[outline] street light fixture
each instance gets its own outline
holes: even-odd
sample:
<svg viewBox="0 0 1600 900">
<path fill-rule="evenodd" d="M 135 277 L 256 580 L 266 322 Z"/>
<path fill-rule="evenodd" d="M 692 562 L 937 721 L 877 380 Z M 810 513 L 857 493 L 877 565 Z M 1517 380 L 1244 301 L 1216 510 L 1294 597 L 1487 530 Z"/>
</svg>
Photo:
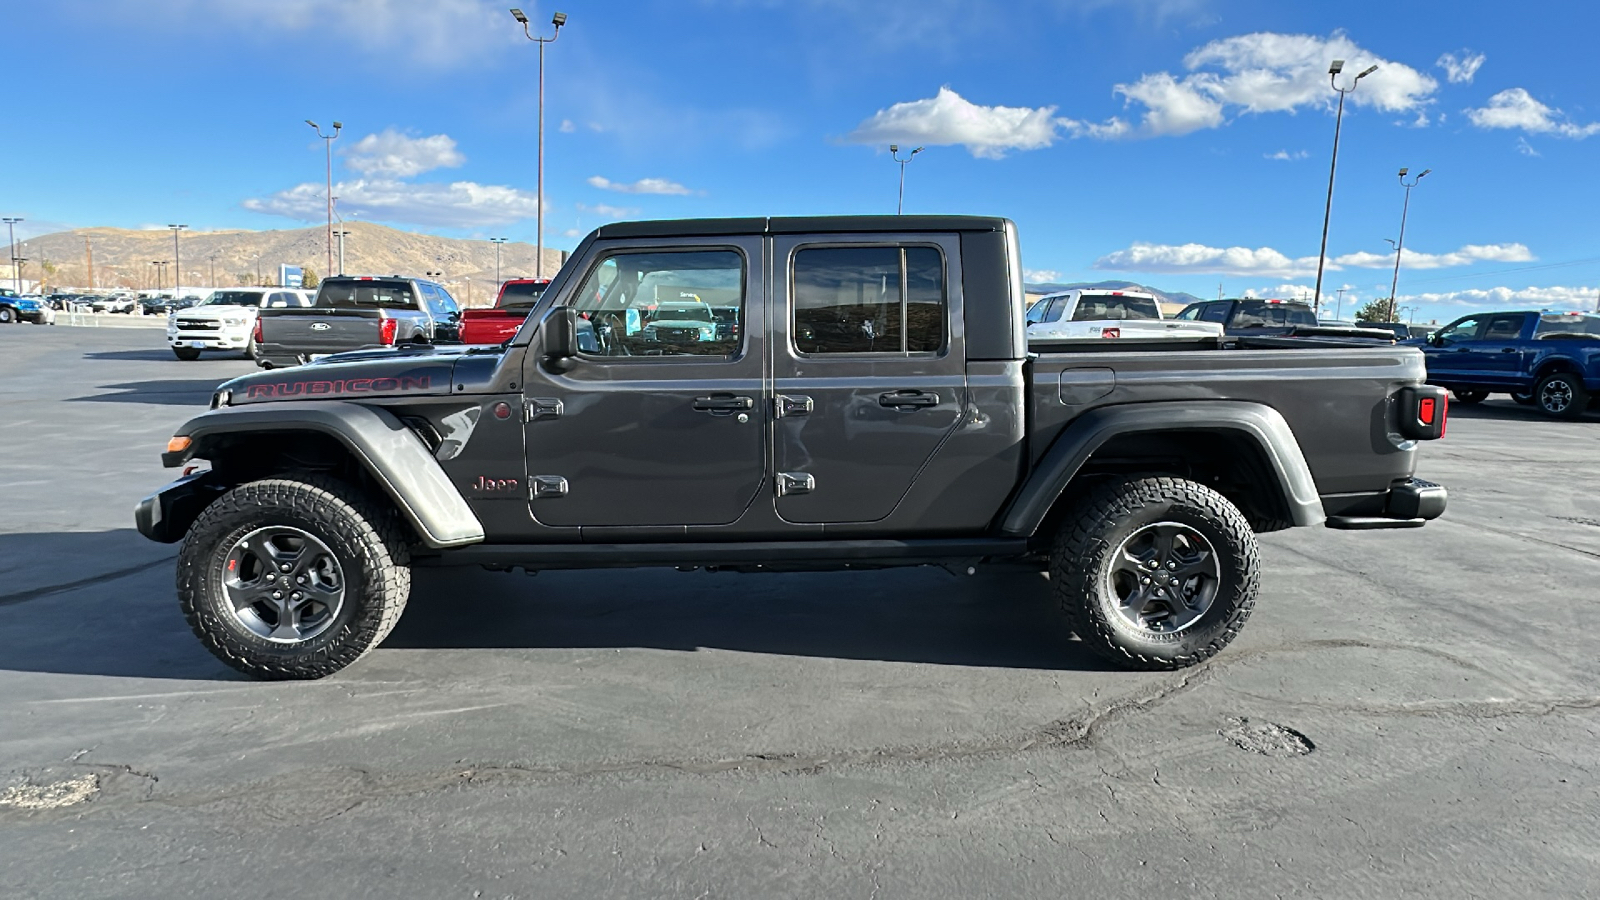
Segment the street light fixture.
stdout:
<svg viewBox="0 0 1600 900">
<path fill-rule="evenodd" d="M 505 237 L 495 237 L 488 240 L 495 245 L 495 257 L 496 287 L 497 295 L 502 286 L 501 277 L 501 248 L 509 239 Z"/>
<path fill-rule="evenodd" d="M 342 127 L 342 123 L 337 120 L 333 122 L 333 130 L 331 134 L 323 134 L 315 121 L 307 119 L 306 123 L 316 131 L 318 137 L 325 141 L 326 154 L 327 202 L 327 260 L 325 273 L 333 269 L 333 196 L 331 192 L 331 144 L 337 138 Z"/>
<path fill-rule="evenodd" d="M 537 173 L 536 277 L 543 278 L 543 248 L 542 244 L 544 203 L 543 198 L 544 102 L 544 59 L 545 45 L 555 41 L 559 36 L 560 29 L 566 24 L 567 16 L 560 11 L 553 14 L 554 33 L 548 38 L 534 36 L 531 31 L 531 23 L 521 9 L 513 8 L 509 11 L 518 23 L 523 26 L 526 37 L 539 45 Z"/>
<path fill-rule="evenodd" d="M 1344 60 L 1335 59 L 1329 67 L 1330 85 L 1339 95 L 1336 117 L 1336 124 L 1324 220 L 1315 291 L 1315 299 L 1320 304 L 1320 294 L 1326 257 L 1326 248 L 1337 159 L 1343 108 L 1345 95 L 1354 91 L 1361 79 L 1371 74 L 1378 69 L 1378 65 L 1372 65 L 1357 75 L 1348 88 L 1340 88 L 1337 83 L 1337 76 L 1343 71 Z"/>
<path fill-rule="evenodd" d="M 12 261 L 14 280 L 14 288 L 16 293 L 21 294 L 20 275 L 17 270 L 17 262 L 16 245 L 14 231 L 14 225 L 23 221 L 21 217 L 4 217 L 3 221 L 8 227 L 10 249 L 9 254 Z"/>
<path fill-rule="evenodd" d="M 168 261 L 154 260 L 150 264 L 156 267 L 157 281 L 157 285 L 156 289 L 158 293 L 163 289 L 164 283 L 164 273 L 165 267 L 169 264 Z"/>
<path fill-rule="evenodd" d="M 1403 203 L 1402 216 L 1399 235 L 1399 240 L 1395 242 L 1396 258 L 1389 302 L 1389 321 L 1394 321 L 1397 315 L 1396 304 L 1396 299 L 1398 276 L 1403 250 L 1403 243 L 1411 189 L 1417 185 L 1432 169 L 1426 169 L 1418 174 L 1407 184 L 1406 177 L 1410 169 L 1402 167 L 1398 174 L 1401 184 L 1405 189 L 1405 198 Z"/>
<path fill-rule="evenodd" d="M 898 200 L 897 205 L 897 215 L 903 214 L 903 201 L 906 165 L 925 148 L 920 146 L 911 151 L 905 159 L 898 158 L 899 146 L 891 143 L 890 147 L 892 159 L 899 164 L 900 171 Z"/>
<path fill-rule="evenodd" d="M 174 300 L 180 299 L 178 283 L 181 279 L 181 256 L 179 252 L 179 232 L 188 228 L 186 224 L 170 224 L 166 226 L 173 231 L 175 257 L 174 264 L 174 287 L 173 296 Z"/>
</svg>

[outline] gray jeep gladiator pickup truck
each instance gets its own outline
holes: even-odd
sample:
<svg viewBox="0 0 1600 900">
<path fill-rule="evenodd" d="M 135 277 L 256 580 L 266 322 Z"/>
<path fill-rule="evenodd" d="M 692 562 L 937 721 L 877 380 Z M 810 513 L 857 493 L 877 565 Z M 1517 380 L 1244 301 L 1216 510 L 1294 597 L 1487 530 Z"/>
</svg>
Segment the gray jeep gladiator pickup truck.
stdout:
<svg viewBox="0 0 1600 900">
<path fill-rule="evenodd" d="M 259 678 L 316 678 L 341 670 L 383 640 L 407 603 L 412 566 L 480 566 L 496 570 L 667 566 L 743 572 L 937 565 L 962 574 L 991 563 L 1044 568 L 1078 635 L 1091 649 L 1128 668 L 1163 669 L 1193 665 L 1227 646 L 1254 608 L 1260 579 L 1257 533 L 1294 526 L 1416 527 L 1444 512 L 1445 489 L 1413 477 L 1418 442 L 1443 435 L 1447 395 L 1426 383 L 1421 352 L 1391 344 L 1236 340 L 1172 349 L 1101 343 L 1028 346 L 1016 227 L 1001 218 L 909 216 L 695 220 L 607 224 L 583 240 L 513 339 L 498 347 L 413 347 L 345 354 L 288 371 L 258 373 L 221 384 L 208 411 L 179 427 L 162 461 L 187 473 L 138 505 L 137 528 L 153 541 L 181 542 L 176 591 L 193 630 L 224 662 Z M 729 327 L 683 327 L 684 305 L 706 306 Z"/>
</svg>

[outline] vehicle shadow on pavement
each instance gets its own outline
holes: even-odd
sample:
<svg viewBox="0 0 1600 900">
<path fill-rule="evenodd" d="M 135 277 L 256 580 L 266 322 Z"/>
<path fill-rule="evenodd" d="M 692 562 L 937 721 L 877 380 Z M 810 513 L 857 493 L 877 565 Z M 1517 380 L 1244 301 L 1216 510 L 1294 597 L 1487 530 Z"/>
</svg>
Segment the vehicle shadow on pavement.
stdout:
<svg viewBox="0 0 1600 900">
<path fill-rule="evenodd" d="M 67 402 L 104 402 L 154 404 L 208 407 L 212 394 L 220 384 L 229 379 L 224 377 L 183 380 L 158 380 L 99 385 L 98 389 L 108 393 L 69 398 Z"/>
<path fill-rule="evenodd" d="M 684 651 L 711 648 L 766 654 L 987 667 L 1101 671 L 1112 668 L 1078 643 L 1041 573 L 996 569 L 959 577 L 931 568 L 838 573 L 753 574 L 689 572 L 655 569 L 539 573 L 538 577 L 464 569 L 418 569 L 408 610 L 383 647 L 412 649 L 521 648 L 651 648 Z"/>
<path fill-rule="evenodd" d="M 149 543 L 130 528 L 106 532 L 0 533 L 0 670 L 62 674 L 213 681 L 245 679 L 213 657 L 196 639 L 181 614 L 173 583 L 175 548 Z"/>
<path fill-rule="evenodd" d="M 175 362 L 175 358 L 170 348 L 154 349 L 103 351 L 85 353 L 82 358 L 94 360 Z"/>
</svg>

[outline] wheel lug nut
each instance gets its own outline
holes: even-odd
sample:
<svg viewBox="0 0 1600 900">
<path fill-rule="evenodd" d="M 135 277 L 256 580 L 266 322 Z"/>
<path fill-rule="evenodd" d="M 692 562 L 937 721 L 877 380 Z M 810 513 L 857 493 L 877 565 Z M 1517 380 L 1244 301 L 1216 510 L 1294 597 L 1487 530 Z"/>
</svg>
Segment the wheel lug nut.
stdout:
<svg viewBox="0 0 1600 900">
<path fill-rule="evenodd" d="M 300 584 L 306 583 L 307 578 L 303 575 L 295 577 L 296 582 Z"/>
<path fill-rule="evenodd" d="M 280 564 L 280 570 L 284 572 L 289 572 L 292 567 L 288 564 Z"/>
<path fill-rule="evenodd" d="M 282 599 L 282 591 L 273 591 L 272 594 L 272 598 L 276 600 L 278 599 Z"/>
<path fill-rule="evenodd" d="M 1150 578 L 1147 576 L 1140 578 L 1141 583 L 1146 584 L 1150 584 Z"/>
<path fill-rule="evenodd" d="M 1169 562 L 1166 567 L 1170 570 L 1176 570 L 1176 562 Z"/>
<path fill-rule="evenodd" d="M 290 597 L 291 600 L 299 600 L 303 598 L 300 592 L 293 592 Z"/>
</svg>

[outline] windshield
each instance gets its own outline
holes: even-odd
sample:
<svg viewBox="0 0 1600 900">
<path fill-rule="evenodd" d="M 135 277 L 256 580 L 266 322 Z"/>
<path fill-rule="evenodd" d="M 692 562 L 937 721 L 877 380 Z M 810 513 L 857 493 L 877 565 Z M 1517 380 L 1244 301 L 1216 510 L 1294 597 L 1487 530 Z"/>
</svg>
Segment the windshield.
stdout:
<svg viewBox="0 0 1600 900">
<path fill-rule="evenodd" d="M 14 297 L 18 295 L 12 289 L 4 288 L 0 288 L 0 296 L 9 297 Z"/>
<path fill-rule="evenodd" d="M 1245 300 L 1236 302 L 1232 325 L 1236 328 L 1265 327 L 1293 327 L 1302 326 L 1313 327 L 1317 325 L 1316 319 L 1310 308 L 1304 304 Z"/>
<path fill-rule="evenodd" d="M 409 282 L 394 280 L 364 280 L 325 280 L 322 284 L 315 305 L 322 307 L 346 307 L 357 306 L 396 309 L 417 309 L 415 294 Z"/>
<path fill-rule="evenodd" d="M 1154 298 L 1128 295 L 1086 295 L 1081 296 L 1072 317 L 1074 321 L 1149 319 L 1160 319 L 1160 313 Z"/>
<path fill-rule="evenodd" d="M 255 307 L 259 306 L 264 294 L 259 291 L 236 291 L 217 291 L 203 305 L 207 306 L 218 305 L 230 305 Z M 170 297 L 164 297 L 158 299 L 170 299 Z"/>
<path fill-rule="evenodd" d="M 497 305 L 501 308 L 528 309 L 534 306 L 549 282 L 512 282 L 505 284 Z"/>
</svg>

